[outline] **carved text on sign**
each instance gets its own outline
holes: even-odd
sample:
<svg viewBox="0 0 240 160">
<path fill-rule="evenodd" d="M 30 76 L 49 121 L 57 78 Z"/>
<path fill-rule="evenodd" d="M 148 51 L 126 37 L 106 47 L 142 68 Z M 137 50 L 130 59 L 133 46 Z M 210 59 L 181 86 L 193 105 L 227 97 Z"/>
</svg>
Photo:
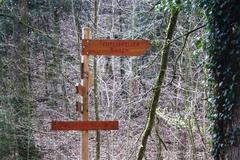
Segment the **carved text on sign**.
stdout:
<svg viewBox="0 0 240 160">
<path fill-rule="evenodd" d="M 138 56 L 143 55 L 150 46 L 149 41 L 145 40 L 83 40 L 82 43 L 83 55 L 97 55 L 116 56 Z"/>
</svg>

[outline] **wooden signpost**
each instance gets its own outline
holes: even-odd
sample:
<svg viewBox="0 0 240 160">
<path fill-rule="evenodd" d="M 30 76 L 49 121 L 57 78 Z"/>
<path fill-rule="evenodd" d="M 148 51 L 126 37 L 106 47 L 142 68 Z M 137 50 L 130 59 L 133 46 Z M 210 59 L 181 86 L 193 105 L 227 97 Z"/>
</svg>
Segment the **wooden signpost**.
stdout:
<svg viewBox="0 0 240 160">
<path fill-rule="evenodd" d="M 57 130 L 61 131 L 74 130 L 84 131 L 93 130 L 118 130 L 118 121 L 53 121 L 52 124 L 52 130 Z"/>
<path fill-rule="evenodd" d="M 145 40 L 93 40 L 87 39 L 82 41 L 82 50 L 83 50 L 82 54 L 85 55 L 96 55 L 115 56 L 139 56 L 143 55 L 150 46 L 150 45 L 149 41 Z"/>
<path fill-rule="evenodd" d="M 92 55 L 118 56 L 138 56 L 143 55 L 150 46 L 149 41 L 145 40 L 91 40 L 90 33 L 90 28 L 83 28 L 82 45 L 82 58 L 83 62 L 81 65 L 81 76 L 80 74 L 81 83 L 76 83 L 76 93 L 80 96 L 82 96 L 82 102 L 76 102 L 76 111 L 77 111 L 83 114 L 82 121 L 52 121 L 51 125 L 51 129 L 57 131 L 68 131 L 73 130 L 82 131 L 82 160 L 89 160 L 88 146 L 89 142 L 88 141 L 88 130 L 116 130 L 120 127 L 118 121 L 89 121 L 88 110 L 88 99 L 89 89 L 92 84 L 93 78 L 92 74 L 89 70 L 89 56 Z"/>
</svg>

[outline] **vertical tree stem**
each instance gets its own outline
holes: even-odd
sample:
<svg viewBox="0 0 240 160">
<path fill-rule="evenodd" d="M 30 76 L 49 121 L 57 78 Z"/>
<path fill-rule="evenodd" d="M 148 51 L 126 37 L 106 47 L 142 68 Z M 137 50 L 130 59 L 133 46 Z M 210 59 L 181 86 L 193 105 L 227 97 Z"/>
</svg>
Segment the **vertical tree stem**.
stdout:
<svg viewBox="0 0 240 160">
<path fill-rule="evenodd" d="M 171 11 L 171 15 L 167 30 L 167 34 L 165 40 L 164 45 L 161 52 L 162 57 L 161 62 L 160 70 L 155 83 L 153 93 L 152 99 L 149 106 L 149 110 L 147 118 L 147 122 L 146 122 L 144 130 L 141 136 L 140 142 L 140 146 L 137 152 L 136 160 L 141 160 L 143 159 L 146 148 L 147 141 L 152 129 L 154 124 L 155 114 L 157 108 L 162 85 L 166 71 L 167 67 L 168 58 L 170 46 L 170 42 L 172 38 L 176 25 L 177 20 L 179 12 L 179 9 L 175 9 L 172 13 Z"/>
<path fill-rule="evenodd" d="M 93 67 L 94 71 L 94 99 L 95 113 L 96 121 L 100 120 L 99 119 L 99 113 L 98 96 L 98 92 L 97 75 L 97 56 L 94 56 L 94 69 Z M 94 24 L 95 36 L 97 36 L 98 22 L 98 7 L 99 1 L 97 0 L 95 0 L 94 7 L 95 7 L 94 16 Z M 96 131 L 96 160 L 100 160 L 100 132 L 98 131 Z"/>
</svg>

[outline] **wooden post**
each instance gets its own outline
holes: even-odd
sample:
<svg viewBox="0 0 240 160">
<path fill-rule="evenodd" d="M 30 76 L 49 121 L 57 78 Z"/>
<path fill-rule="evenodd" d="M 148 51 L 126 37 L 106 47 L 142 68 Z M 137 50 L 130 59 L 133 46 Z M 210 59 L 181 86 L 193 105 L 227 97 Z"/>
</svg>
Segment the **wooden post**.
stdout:
<svg viewBox="0 0 240 160">
<path fill-rule="evenodd" d="M 88 101 L 89 83 L 89 55 L 84 55 L 83 58 L 84 63 L 83 68 L 83 72 L 85 72 L 80 74 L 83 74 L 83 85 L 85 89 L 84 93 L 83 94 L 83 121 L 88 121 Z M 83 131 L 82 134 L 82 160 L 89 160 L 88 148 L 89 144 L 88 139 L 88 131 Z M 89 28 L 85 27 L 87 28 L 83 28 L 82 33 L 82 39 L 90 39 L 91 33 L 90 28 Z"/>
<path fill-rule="evenodd" d="M 81 84 L 76 84 L 76 93 L 82 97 L 81 102 L 76 102 L 76 110 L 82 112 L 83 116 L 82 121 L 53 121 L 51 125 L 53 131 L 54 130 L 64 131 L 71 130 L 79 130 L 83 131 L 82 134 L 82 160 L 89 160 L 89 151 L 88 146 L 89 148 L 88 130 L 114 130 L 118 129 L 118 121 L 89 121 L 88 110 L 88 99 L 89 89 L 93 82 L 93 76 L 89 69 L 89 55 L 106 55 L 111 56 L 109 55 L 120 56 L 136 56 L 143 55 L 150 45 L 149 41 L 145 40 L 91 40 L 91 32 L 90 28 L 82 28 L 82 40 L 81 69 L 81 73 L 80 77 L 81 81 Z M 82 105 L 82 110 L 81 108 Z"/>
<path fill-rule="evenodd" d="M 82 112 L 83 116 L 82 121 L 53 121 L 51 126 L 53 130 L 60 130 L 64 131 L 69 130 L 82 130 L 82 160 L 89 160 L 89 139 L 88 130 L 114 130 L 118 129 L 118 121 L 89 121 L 88 108 L 88 99 L 89 89 L 93 82 L 93 76 L 89 69 L 89 61 L 90 63 L 89 56 L 92 55 L 99 55 L 130 56 L 134 56 L 143 55 L 145 51 L 149 48 L 150 44 L 148 40 L 91 40 L 91 29 L 86 27 L 82 29 L 82 47 L 81 62 L 81 73 L 80 77 L 81 81 L 81 84 L 76 84 L 76 93 L 82 97 L 81 102 L 76 102 L 76 110 Z M 83 107 L 81 111 L 81 106 Z"/>
</svg>

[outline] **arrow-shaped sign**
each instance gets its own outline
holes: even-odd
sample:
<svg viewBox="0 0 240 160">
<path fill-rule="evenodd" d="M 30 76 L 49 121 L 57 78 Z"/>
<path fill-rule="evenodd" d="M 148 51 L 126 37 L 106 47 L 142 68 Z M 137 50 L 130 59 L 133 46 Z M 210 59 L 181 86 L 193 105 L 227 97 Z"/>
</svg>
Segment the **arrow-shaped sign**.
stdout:
<svg viewBox="0 0 240 160">
<path fill-rule="evenodd" d="M 150 44 L 148 40 L 95 40 L 86 39 L 82 40 L 82 50 L 83 50 L 82 54 L 85 55 L 96 55 L 115 56 L 138 56 L 143 55 L 150 46 Z"/>
</svg>

